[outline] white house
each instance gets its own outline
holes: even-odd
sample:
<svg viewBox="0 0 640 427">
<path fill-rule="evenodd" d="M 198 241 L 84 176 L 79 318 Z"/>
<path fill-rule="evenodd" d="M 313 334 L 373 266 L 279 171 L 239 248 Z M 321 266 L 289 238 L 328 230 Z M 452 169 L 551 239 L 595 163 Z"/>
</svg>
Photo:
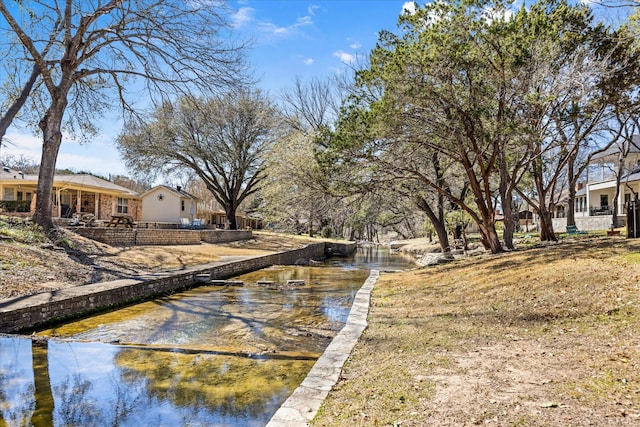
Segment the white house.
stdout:
<svg viewBox="0 0 640 427">
<path fill-rule="evenodd" d="M 159 185 L 149 190 L 141 195 L 142 203 L 142 216 L 141 220 L 144 222 L 157 222 L 180 223 L 182 218 L 187 218 L 189 223 L 198 217 L 198 198 L 185 191 L 179 186 L 175 188 L 163 185 Z"/>
<path fill-rule="evenodd" d="M 637 199 L 640 192 L 640 136 L 634 136 L 629 152 L 624 160 L 618 195 L 616 200 L 616 174 L 619 163 L 620 150 L 618 146 L 613 146 L 604 152 L 597 155 L 592 158 L 586 181 L 580 184 L 577 190 L 574 209 L 576 222 L 579 227 L 586 229 L 607 229 L 613 221 L 614 205 L 617 205 L 618 219 L 617 223 L 620 225 L 625 224 L 626 216 L 626 208 L 629 201 Z"/>
</svg>

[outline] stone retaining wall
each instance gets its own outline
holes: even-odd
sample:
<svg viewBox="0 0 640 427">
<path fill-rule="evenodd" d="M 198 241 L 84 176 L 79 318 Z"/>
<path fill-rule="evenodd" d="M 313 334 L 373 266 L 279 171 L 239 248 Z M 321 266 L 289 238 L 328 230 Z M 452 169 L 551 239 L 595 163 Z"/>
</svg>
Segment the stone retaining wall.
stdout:
<svg viewBox="0 0 640 427">
<path fill-rule="evenodd" d="M 246 272 L 252 271 L 274 265 L 292 265 L 306 263 L 311 259 L 324 259 L 325 243 L 315 243 L 300 249 L 256 257 L 236 262 L 206 266 L 199 266 L 173 273 L 162 273 L 145 277 L 98 283 L 70 288 L 24 297 L 0 300 L 0 333 L 13 333 L 33 329 L 50 323 L 84 315 L 150 298 L 162 294 L 192 287 L 199 284 L 196 279 L 198 275 L 207 274 L 213 279 L 225 279 Z"/>
<path fill-rule="evenodd" d="M 325 254 L 328 256 L 339 256 L 343 257 L 352 254 L 357 248 L 357 242 L 345 242 L 347 243 L 339 242 L 325 242 Z"/>
<path fill-rule="evenodd" d="M 257 270 L 268 267 L 272 265 L 303 265 L 308 264 L 309 260 L 321 260 L 325 258 L 325 243 L 315 243 L 300 249 L 261 256 L 220 266 L 213 269 L 209 272 L 211 280 L 224 279 L 248 272 Z"/>
<path fill-rule="evenodd" d="M 207 243 L 223 243 L 236 241 L 243 240 L 248 240 L 253 238 L 253 234 L 251 230 L 199 230 L 201 240 Z"/>
<path fill-rule="evenodd" d="M 603 216 L 581 217 L 575 217 L 575 223 L 579 230 L 589 231 L 608 230 L 610 229 L 613 219 L 613 215 L 601 215 Z M 566 232 L 566 218 L 554 218 L 553 221 L 554 232 Z M 626 225 L 626 217 L 618 216 L 618 226 L 622 226 Z"/>
<path fill-rule="evenodd" d="M 202 241 L 209 243 L 223 243 L 254 238 L 251 230 L 206 230 L 164 229 L 148 229 L 109 227 L 99 227 L 79 228 L 73 229 L 76 233 L 88 238 L 114 246 L 157 245 L 191 245 L 198 244 Z"/>
</svg>

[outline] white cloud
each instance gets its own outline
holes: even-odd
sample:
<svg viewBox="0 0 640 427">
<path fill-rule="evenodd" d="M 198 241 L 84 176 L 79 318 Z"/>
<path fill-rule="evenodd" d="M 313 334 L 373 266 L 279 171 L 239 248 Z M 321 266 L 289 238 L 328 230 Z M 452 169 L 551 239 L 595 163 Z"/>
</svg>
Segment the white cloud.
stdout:
<svg viewBox="0 0 640 427">
<path fill-rule="evenodd" d="M 253 14 L 255 9 L 248 7 L 241 7 L 232 17 L 232 23 L 233 27 L 238 28 L 243 26 L 249 23 L 253 20 Z"/>
<path fill-rule="evenodd" d="M 308 11 L 309 15 L 314 15 L 315 10 L 320 9 L 320 6 L 315 5 L 311 5 L 308 7 Z"/>
<path fill-rule="evenodd" d="M 312 58 L 305 58 L 303 61 L 304 64 L 307 65 L 313 65 L 314 61 L 314 59 Z"/>
<path fill-rule="evenodd" d="M 354 43 L 350 44 L 350 48 L 354 50 L 356 50 L 360 48 L 361 46 L 362 45 L 358 42 L 352 42 Z"/>
<path fill-rule="evenodd" d="M 2 142 L 2 147 L 0 150 L 0 155 L 6 155 L 23 156 L 32 160 L 35 162 L 40 163 L 42 147 L 42 138 L 26 133 L 20 133 L 10 132 L 12 133 L 7 133 Z"/>
<path fill-rule="evenodd" d="M 56 163 L 56 169 L 68 169 L 76 171 L 88 171 L 105 176 L 112 174 L 118 174 L 127 175 L 126 168 L 115 147 L 111 137 L 105 136 L 98 136 L 90 143 L 80 145 L 64 137 Z M 23 133 L 10 131 L 3 140 L 3 144 L 0 150 L 0 155 L 23 156 L 39 164 L 41 160 L 42 146 L 42 139 L 27 132 Z"/>
<path fill-rule="evenodd" d="M 341 50 L 339 50 L 335 52 L 334 51 L 333 56 L 340 58 L 342 62 L 350 64 L 355 62 L 356 58 L 355 55 L 345 52 Z"/>
<path fill-rule="evenodd" d="M 407 13 L 411 14 L 412 15 L 414 14 L 416 10 L 415 7 L 415 2 L 411 1 L 407 1 L 409 2 L 405 2 L 402 7 L 402 14 Z"/>
<path fill-rule="evenodd" d="M 268 22 L 259 23 L 258 26 L 259 31 L 270 34 L 285 37 L 293 35 L 297 33 L 299 29 L 306 26 L 313 25 L 313 22 L 311 16 L 304 16 L 297 19 L 295 23 L 289 26 L 284 27 L 278 26 L 272 23 Z"/>
<path fill-rule="evenodd" d="M 512 11 L 508 9 L 496 9 L 488 7 L 484 9 L 482 16 L 489 22 L 496 21 L 494 20 L 503 21 L 510 21 L 514 15 Z"/>
</svg>

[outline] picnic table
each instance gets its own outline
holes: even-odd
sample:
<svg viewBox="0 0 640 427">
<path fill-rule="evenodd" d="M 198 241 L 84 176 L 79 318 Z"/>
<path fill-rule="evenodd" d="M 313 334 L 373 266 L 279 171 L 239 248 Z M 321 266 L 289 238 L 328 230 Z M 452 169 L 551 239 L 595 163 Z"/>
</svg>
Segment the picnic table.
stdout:
<svg viewBox="0 0 640 427">
<path fill-rule="evenodd" d="M 122 225 L 127 228 L 133 228 L 133 219 L 130 215 L 126 215 L 118 214 L 116 215 L 111 215 L 111 219 L 106 225 L 106 227 L 112 227 L 110 226 L 116 227 L 120 225 Z"/>
</svg>

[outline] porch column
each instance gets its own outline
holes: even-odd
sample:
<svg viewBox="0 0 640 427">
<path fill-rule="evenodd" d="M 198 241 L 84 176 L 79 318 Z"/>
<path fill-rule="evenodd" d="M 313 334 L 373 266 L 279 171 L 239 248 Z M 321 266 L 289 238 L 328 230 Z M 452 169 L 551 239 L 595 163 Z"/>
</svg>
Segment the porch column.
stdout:
<svg viewBox="0 0 640 427">
<path fill-rule="evenodd" d="M 95 193 L 94 210 L 94 214 L 96 218 L 99 218 L 99 214 L 98 216 L 99 211 L 98 207 L 100 202 L 100 195 L 99 193 Z"/>
<path fill-rule="evenodd" d="M 621 188 L 619 188 L 618 201 L 617 200 L 618 206 L 618 210 L 617 208 L 618 216 L 625 214 L 624 213 L 624 188 L 621 182 Z M 618 219 L 616 218 L 613 220 L 615 221 Z"/>
<path fill-rule="evenodd" d="M 61 194 L 61 190 L 59 187 L 57 190 L 56 188 L 55 194 L 56 200 L 55 200 L 57 215 L 56 215 L 59 219 L 62 215 L 61 214 L 61 197 L 60 192 Z"/>
<path fill-rule="evenodd" d="M 78 213 L 80 213 L 82 210 L 82 204 L 81 197 L 82 193 L 81 190 L 77 190 L 76 211 Z"/>
<path fill-rule="evenodd" d="M 586 215 L 584 216 L 591 216 L 590 207 L 590 185 L 587 181 L 586 188 Z"/>
</svg>

